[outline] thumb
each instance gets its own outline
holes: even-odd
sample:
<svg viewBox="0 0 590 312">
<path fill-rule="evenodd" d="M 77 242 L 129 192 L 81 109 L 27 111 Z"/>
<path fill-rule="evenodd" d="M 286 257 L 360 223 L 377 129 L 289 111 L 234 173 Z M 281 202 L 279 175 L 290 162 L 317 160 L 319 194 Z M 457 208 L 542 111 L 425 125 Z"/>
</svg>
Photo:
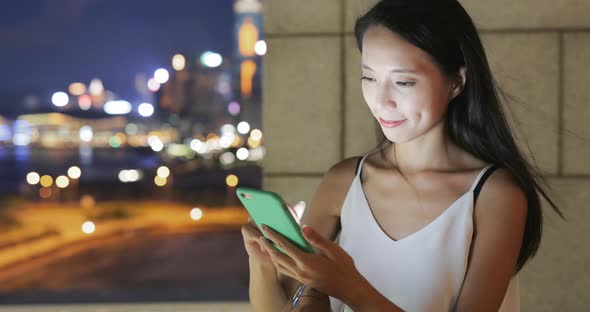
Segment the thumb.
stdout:
<svg viewBox="0 0 590 312">
<path fill-rule="evenodd" d="M 317 250 L 322 254 L 326 255 L 330 258 L 334 258 L 337 254 L 339 247 L 333 242 L 325 238 L 317 232 L 307 225 L 302 225 L 302 233 L 308 242 Z"/>
<path fill-rule="evenodd" d="M 294 218 L 297 222 L 299 225 L 303 214 L 303 212 L 305 208 L 305 202 L 303 201 L 301 201 L 292 206 L 288 204 L 286 204 L 287 207 L 289 211 Z"/>
</svg>

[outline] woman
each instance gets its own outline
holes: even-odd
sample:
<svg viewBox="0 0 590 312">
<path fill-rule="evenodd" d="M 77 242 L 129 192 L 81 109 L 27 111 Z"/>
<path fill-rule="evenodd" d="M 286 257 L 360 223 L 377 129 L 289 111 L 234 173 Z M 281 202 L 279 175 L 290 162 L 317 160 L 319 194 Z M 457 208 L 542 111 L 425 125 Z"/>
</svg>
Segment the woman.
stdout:
<svg viewBox="0 0 590 312">
<path fill-rule="evenodd" d="M 282 311 L 298 284 L 304 283 L 309 285 L 300 302 L 299 311 L 520 311 L 518 273 L 539 248 L 542 222 L 539 193 L 561 214 L 541 186 L 539 176 L 517 148 L 502 111 L 499 98 L 479 36 L 469 16 L 458 2 L 453 0 L 385 0 L 379 2 L 355 23 L 355 34 L 361 54 L 362 93 L 385 138 L 375 151 L 361 157 L 346 159 L 332 166 L 325 175 L 302 219 L 304 237 L 318 250 L 319 254 L 306 254 L 269 229 L 261 229 L 288 254 L 284 256 L 261 237 L 261 233 L 251 222 L 242 228 L 246 248 L 250 256 L 250 300 L 255 311 Z M 340 233 L 338 244 L 332 241 Z"/>
</svg>

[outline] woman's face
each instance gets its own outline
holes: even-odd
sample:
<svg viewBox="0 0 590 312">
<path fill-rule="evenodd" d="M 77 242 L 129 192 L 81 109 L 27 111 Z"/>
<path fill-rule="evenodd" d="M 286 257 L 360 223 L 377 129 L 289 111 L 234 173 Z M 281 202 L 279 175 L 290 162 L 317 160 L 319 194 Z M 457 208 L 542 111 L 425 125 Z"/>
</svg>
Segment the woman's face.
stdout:
<svg viewBox="0 0 590 312">
<path fill-rule="evenodd" d="M 363 38 L 362 45 L 362 90 L 363 96 L 373 115 L 379 122 L 385 136 L 394 143 L 402 143 L 411 141 L 423 135 L 436 126 L 442 123 L 450 99 L 455 95 L 450 81 L 424 51 L 406 41 L 398 35 L 381 26 L 373 26 L 368 28 Z M 401 123 L 388 123 L 382 121 L 401 121 Z"/>
</svg>

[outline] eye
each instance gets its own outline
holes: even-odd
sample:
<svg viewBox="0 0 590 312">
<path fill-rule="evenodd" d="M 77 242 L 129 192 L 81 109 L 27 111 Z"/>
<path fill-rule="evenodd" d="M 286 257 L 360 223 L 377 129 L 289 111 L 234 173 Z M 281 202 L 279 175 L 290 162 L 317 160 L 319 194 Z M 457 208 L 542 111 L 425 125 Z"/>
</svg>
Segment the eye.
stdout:
<svg viewBox="0 0 590 312">
<path fill-rule="evenodd" d="M 361 79 L 361 81 L 365 80 L 370 82 L 374 82 L 375 80 L 375 79 L 364 76 L 362 76 Z"/>
<path fill-rule="evenodd" d="M 407 81 L 399 81 L 397 82 L 396 83 L 396 84 L 401 86 L 404 87 L 410 87 L 415 85 L 415 82 Z"/>
</svg>

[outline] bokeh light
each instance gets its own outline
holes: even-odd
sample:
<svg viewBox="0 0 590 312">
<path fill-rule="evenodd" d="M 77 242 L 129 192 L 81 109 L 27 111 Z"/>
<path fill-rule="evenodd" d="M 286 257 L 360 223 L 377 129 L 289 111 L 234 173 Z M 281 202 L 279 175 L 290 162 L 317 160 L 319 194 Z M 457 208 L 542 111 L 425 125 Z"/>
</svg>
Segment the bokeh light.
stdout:
<svg viewBox="0 0 590 312">
<path fill-rule="evenodd" d="M 243 148 L 238 149 L 236 153 L 237 158 L 240 160 L 246 160 L 248 158 L 249 154 L 249 152 L 247 148 L 241 147 Z"/>
<path fill-rule="evenodd" d="M 27 183 L 31 185 L 35 185 L 39 183 L 40 181 L 40 177 L 38 173 L 36 172 L 29 172 L 26 177 Z"/>
<path fill-rule="evenodd" d="M 235 156 L 233 153 L 228 151 L 222 154 L 219 159 L 222 165 L 229 165 L 235 162 L 236 157 Z"/>
<path fill-rule="evenodd" d="M 162 68 L 158 68 L 154 73 L 154 77 L 155 81 L 159 83 L 159 84 L 163 84 L 167 82 L 169 79 L 169 73 L 166 69 Z"/>
<path fill-rule="evenodd" d="M 202 54 L 200 58 L 201 63 L 205 66 L 208 67 L 214 68 L 219 66 L 222 64 L 223 60 L 222 56 L 220 54 L 208 51 Z"/>
<path fill-rule="evenodd" d="M 55 106 L 60 107 L 66 106 L 68 104 L 69 100 L 69 96 L 64 92 L 55 92 L 52 96 L 52 102 Z"/>
<path fill-rule="evenodd" d="M 81 110 L 89 110 L 91 107 L 92 103 L 92 99 L 89 95 L 85 94 L 83 95 L 81 95 L 78 99 L 78 104 Z"/>
<path fill-rule="evenodd" d="M 154 79 L 156 78 L 150 78 L 147 83 L 148 89 L 152 92 L 157 92 L 160 88 L 160 83 L 159 83 Z"/>
<path fill-rule="evenodd" d="M 228 112 L 233 116 L 237 116 L 240 112 L 240 105 L 239 103 L 234 101 L 228 104 Z"/>
<path fill-rule="evenodd" d="M 150 136 L 148 139 L 148 144 L 152 149 L 154 151 L 159 152 L 163 150 L 164 146 L 164 145 L 160 138 L 156 136 Z"/>
<path fill-rule="evenodd" d="M 72 179 L 76 179 L 80 178 L 81 174 L 81 170 L 80 168 L 76 166 L 73 166 L 69 168 L 67 172 L 68 176 Z"/>
<path fill-rule="evenodd" d="M 266 54 L 267 50 L 267 46 L 265 41 L 264 40 L 260 40 L 256 42 L 254 47 L 256 55 L 262 56 Z"/>
<path fill-rule="evenodd" d="M 167 178 L 170 174 L 170 171 L 168 167 L 164 166 L 160 166 L 157 170 L 157 175 L 163 178 Z"/>
<path fill-rule="evenodd" d="M 65 176 L 61 175 L 63 176 L 58 176 L 55 181 L 57 186 L 60 188 L 66 188 L 69 184 L 69 179 Z"/>
<path fill-rule="evenodd" d="M 167 179 L 160 176 L 156 176 L 154 179 L 154 181 L 156 185 L 161 187 L 166 185 L 167 181 Z"/>
<path fill-rule="evenodd" d="M 237 185 L 239 180 L 237 179 L 239 178 L 235 175 L 231 174 L 226 177 L 226 184 L 231 187 L 233 187 Z"/>
<path fill-rule="evenodd" d="M 87 195 L 83 195 L 80 200 L 80 204 L 82 208 L 91 208 L 95 206 L 96 202 L 93 196 L 86 194 Z"/>
<path fill-rule="evenodd" d="M 186 65 L 186 61 L 185 57 L 181 54 L 177 54 L 173 56 L 172 60 L 172 64 L 173 68 L 177 71 L 180 71 L 184 69 Z"/>
<path fill-rule="evenodd" d="M 90 234 L 94 233 L 96 228 L 94 223 L 91 221 L 87 221 L 83 223 L 82 227 L 82 231 L 86 234 Z"/>
<path fill-rule="evenodd" d="M 88 89 L 90 94 L 94 96 L 96 96 L 100 95 L 104 92 L 104 88 L 103 84 L 101 80 L 97 78 L 93 79 L 92 79 Z"/>
<path fill-rule="evenodd" d="M 262 134 L 261 130 L 257 129 L 253 129 L 250 134 L 250 135 L 252 138 L 252 139 L 257 141 L 261 140 L 262 136 Z"/>
<path fill-rule="evenodd" d="M 112 101 L 107 101 L 104 105 L 104 110 L 107 114 L 114 115 L 120 115 L 127 114 L 131 112 L 132 108 L 131 104 L 127 101 L 123 100 L 110 100 Z"/>
<path fill-rule="evenodd" d="M 247 134 L 250 130 L 250 124 L 245 121 L 243 121 L 239 123 L 237 127 L 238 132 L 242 134 Z"/>
<path fill-rule="evenodd" d="M 203 211 L 199 208 L 193 208 L 192 210 L 191 208 L 190 215 L 191 219 L 196 220 L 200 220 L 203 216 Z"/>
<path fill-rule="evenodd" d="M 88 142 L 92 141 L 93 137 L 93 130 L 91 126 L 82 126 L 79 131 L 79 136 L 81 141 L 82 140 L 84 142 Z"/>
<path fill-rule="evenodd" d="M 69 93 L 75 96 L 79 96 L 85 93 L 86 91 L 86 87 L 83 83 L 78 82 L 70 84 L 70 85 L 68 89 Z"/>
<path fill-rule="evenodd" d="M 152 104 L 148 103 L 141 103 L 138 107 L 138 112 L 141 116 L 145 117 L 149 117 L 153 115 L 154 111 L 154 107 Z"/>
<path fill-rule="evenodd" d="M 40 180 L 41 185 L 45 187 L 50 187 L 53 183 L 53 179 L 52 177 L 48 175 L 45 175 L 41 177 Z"/>
<path fill-rule="evenodd" d="M 48 187 L 43 187 L 39 189 L 39 196 L 44 199 L 50 198 L 52 194 L 52 190 Z"/>
</svg>

